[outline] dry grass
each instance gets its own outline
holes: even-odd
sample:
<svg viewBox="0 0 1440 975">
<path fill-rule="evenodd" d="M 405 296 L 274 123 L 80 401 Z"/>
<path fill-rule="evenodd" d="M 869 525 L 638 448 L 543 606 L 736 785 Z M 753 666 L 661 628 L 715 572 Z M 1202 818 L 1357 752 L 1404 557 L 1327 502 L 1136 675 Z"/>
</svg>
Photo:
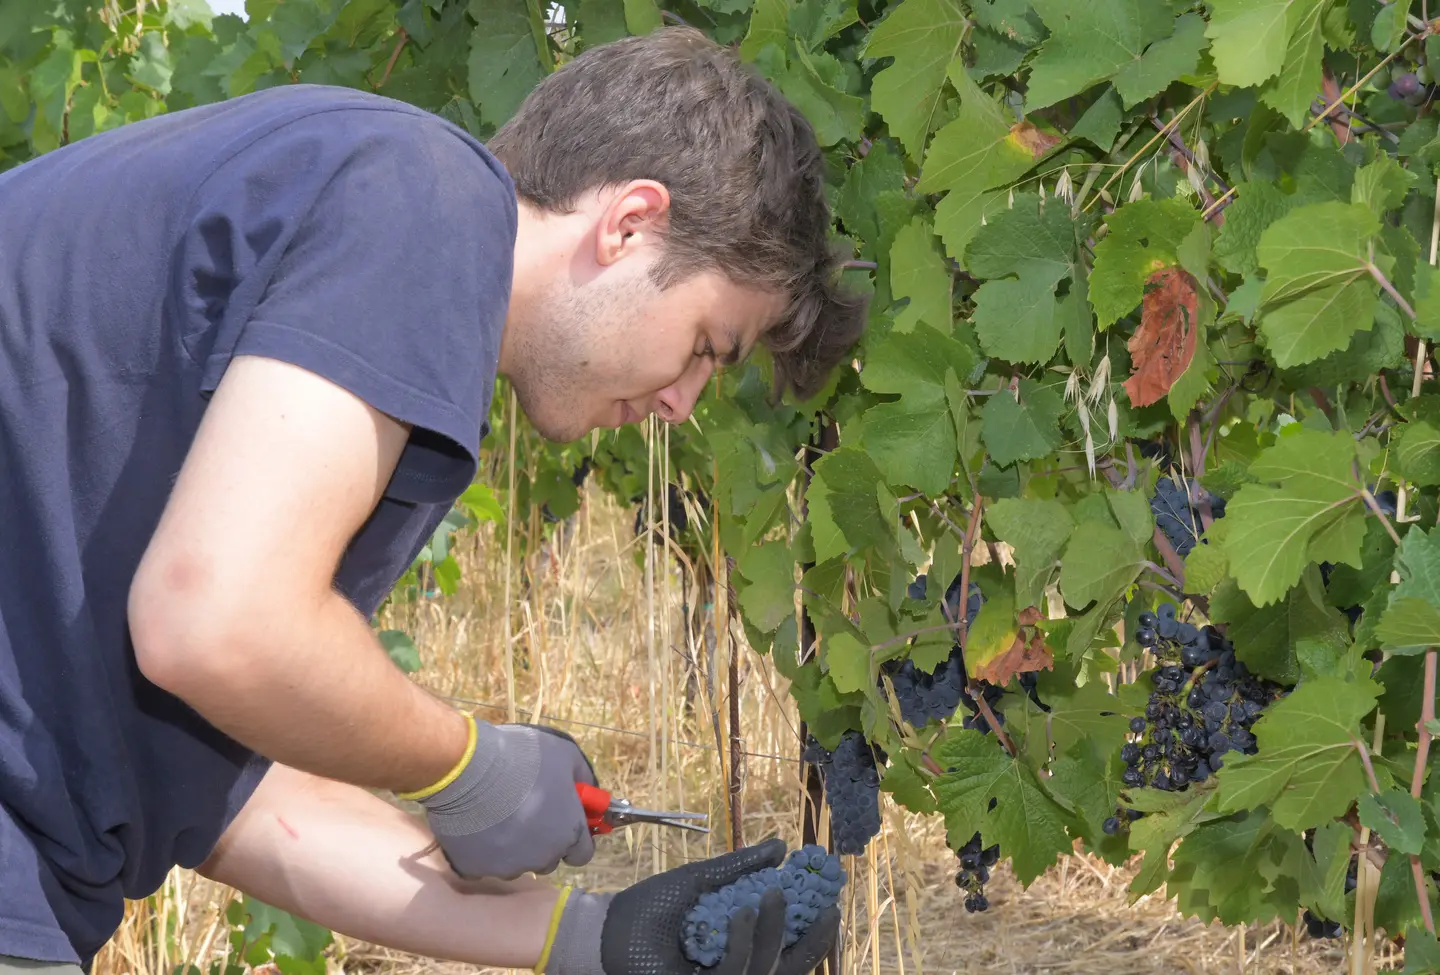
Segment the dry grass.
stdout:
<svg viewBox="0 0 1440 975">
<path fill-rule="evenodd" d="M 505 558 L 525 547 L 488 526 L 458 544 L 465 579 L 457 595 L 390 607 L 384 622 L 414 634 L 426 664 L 416 679 L 492 720 L 538 720 L 571 732 L 593 759 L 603 785 L 639 805 L 706 811 L 714 829 L 709 836 L 636 827 L 599 839 L 596 860 L 582 869 L 563 868 L 565 876 L 591 888 L 617 889 L 662 868 L 724 850 L 728 833 L 724 763 L 726 647 L 693 635 L 705 600 L 655 547 L 648 558 L 631 530 L 631 517 L 593 491 L 571 524 L 524 560 Z M 1286 926 L 1228 930 L 1179 918 L 1170 902 L 1151 896 L 1130 907 L 1124 890 L 1132 873 L 1086 856 L 1071 856 L 1025 891 L 1003 867 L 989 886 L 990 911 L 968 916 L 952 882 L 957 860 L 946 848 L 940 822 L 911 816 L 886 800 L 886 828 L 862 857 L 850 859 L 844 973 L 945 973 L 1315 973 L 1344 971 L 1343 944 L 1296 940 Z M 745 757 L 743 831 L 748 843 L 776 833 L 795 844 L 800 836 L 800 785 L 795 710 L 769 660 L 741 646 L 739 706 Z M 221 957 L 226 933 L 219 919 L 230 894 L 177 869 L 158 896 L 130 905 L 127 922 L 96 964 L 96 975 L 169 975 L 176 963 Z M 460 971 L 460 967 L 341 938 L 331 969 L 391 975 Z M 514 653 L 506 654 L 508 624 Z"/>
</svg>

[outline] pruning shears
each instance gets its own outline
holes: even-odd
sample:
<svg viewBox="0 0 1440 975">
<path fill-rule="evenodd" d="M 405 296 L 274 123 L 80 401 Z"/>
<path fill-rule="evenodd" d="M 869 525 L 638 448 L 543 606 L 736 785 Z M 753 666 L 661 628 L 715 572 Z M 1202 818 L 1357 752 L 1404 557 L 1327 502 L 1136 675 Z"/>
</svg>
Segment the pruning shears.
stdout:
<svg viewBox="0 0 1440 975">
<path fill-rule="evenodd" d="M 636 808 L 626 799 L 612 797 L 611 793 L 601 788 L 578 782 L 574 785 L 586 814 L 591 834 L 609 833 L 616 828 L 638 823 L 651 823 L 706 833 L 709 829 L 687 820 L 708 820 L 707 814 L 687 812 L 667 812 Z"/>
</svg>

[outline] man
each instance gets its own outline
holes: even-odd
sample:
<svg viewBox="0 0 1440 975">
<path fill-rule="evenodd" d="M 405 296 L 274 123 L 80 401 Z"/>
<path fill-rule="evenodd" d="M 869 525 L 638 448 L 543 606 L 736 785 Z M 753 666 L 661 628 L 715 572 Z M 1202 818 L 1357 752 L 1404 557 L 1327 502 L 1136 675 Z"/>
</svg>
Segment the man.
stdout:
<svg viewBox="0 0 1440 975">
<path fill-rule="evenodd" d="M 811 393 L 859 335 L 864 302 L 837 290 L 820 153 L 804 117 L 725 51 L 691 30 L 668 30 L 591 50 L 548 78 L 488 145 L 414 107 L 347 89 L 291 85 L 126 126 L 65 147 L 0 176 L 0 512 L 0 953 L 0 970 L 86 967 L 121 919 L 123 898 L 148 895 L 178 863 L 355 937 L 427 955 L 569 975 L 652 975 L 695 970 L 679 953 L 679 920 L 701 892 L 782 858 L 779 840 L 661 874 L 611 898 L 515 877 L 588 861 L 594 850 L 573 785 L 594 778 L 575 743 L 543 728 L 480 724 L 429 695 L 389 663 L 366 622 L 475 472 L 496 372 L 506 375 L 536 429 L 558 441 L 649 416 L 682 423 L 715 369 L 766 343 L 782 386 Z M 831 911 L 793 948 L 782 953 L 783 906 L 774 899 L 737 916 L 721 973 L 810 971 L 834 939 L 839 916 Z M 369 790 L 391 791 L 425 806 L 426 826 Z"/>
</svg>

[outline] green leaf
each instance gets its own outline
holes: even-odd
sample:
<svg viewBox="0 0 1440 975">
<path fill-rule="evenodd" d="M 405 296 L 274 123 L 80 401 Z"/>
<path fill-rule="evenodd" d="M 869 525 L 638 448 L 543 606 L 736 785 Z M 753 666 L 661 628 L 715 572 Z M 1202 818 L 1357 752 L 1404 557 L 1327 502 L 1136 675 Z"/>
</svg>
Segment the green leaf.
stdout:
<svg viewBox="0 0 1440 975">
<path fill-rule="evenodd" d="M 1424 847 L 1426 826 L 1419 800 L 1393 786 L 1380 795 L 1368 792 L 1359 798 L 1357 810 L 1361 824 L 1379 835 L 1392 852 L 1405 855 L 1418 855 Z"/>
<path fill-rule="evenodd" d="M 1055 567 L 1055 562 L 1075 526 L 1069 512 L 1062 503 L 1052 500 L 1005 498 L 992 503 L 985 511 L 985 520 L 999 539 L 1014 547 L 1016 566 L 1016 598 L 1020 606 L 1040 606 L 1045 586 Z"/>
<path fill-rule="evenodd" d="M 1294 203 L 1274 183 L 1267 181 L 1243 182 L 1237 186 L 1235 199 L 1224 210 L 1225 221 L 1214 247 L 1215 260 L 1227 271 L 1251 277 L 1259 268 L 1256 252 L 1256 247 L 1263 232 L 1276 220 L 1287 212 Z"/>
<path fill-rule="evenodd" d="M 740 58 L 753 62 L 767 46 L 773 46 L 783 53 L 787 49 L 789 33 L 789 5 L 783 0 L 755 0 L 751 13 L 746 34 L 739 47 Z"/>
<path fill-rule="evenodd" d="M 1059 586 L 1066 603 L 1076 609 L 1083 609 L 1093 601 L 1105 599 L 1135 579 L 1145 558 L 1142 548 L 1121 529 L 1098 521 L 1085 521 L 1078 525 L 1072 534 L 1061 564 Z"/>
<path fill-rule="evenodd" d="M 1300 128 L 1308 117 L 1317 91 L 1321 89 L 1322 77 L 1321 60 L 1324 50 L 1322 15 L 1329 6 L 1331 0 L 1293 0 L 1289 4 L 1286 17 L 1286 26 L 1289 36 L 1281 69 L 1276 77 L 1265 86 L 1260 100 L 1285 116 L 1293 127 Z"/>
<path fill-rule="evenodd" d="M 578 33 L 587 48 L 600 46 L 628 36 L 625 15 L 625 6 L 623 0 L 579 0 L 576 16 Z"/>
<path fill-rule="evenodd" d="M 1031 0 L 971 0 L 971 9 L 977 23 L 984 28 L 1011 39 L 1020 44 L 1029 46 L 1038 43 L 1044 35 L 1044 25 L 1036 15 L 1031 5 Z"/>
<path fill-rule="evenodd" d="M 1423 421 L 1416 421 L 1402 425 L 1392 434 L 1391 445 L 1396 468 L 1406 479 L 1422 486 L 1432 486 L 1440 483 L 1440 430 L 1430 423 Z"/>
<path fill-rule="evenodd" d="M 900 332 L 910 331 L 920 321 L 942 331 L 948 331 L 952 324 L 952 275 L 928 219 L 918 216 L 897 233 L 890 252 L 891 291 L 895 300 L 908 299 L 910 303 L 896 315 L 894 326 Z"/>
<path fill-rule="evenodd" d="M 1261 236 L 1256 250 L 1258 262 L 1268 273 L 1261 297 L 1264 309 L 1259 326 L 1273 360 L 1282 368 L 1315 360 L 1346 346 L 1355 332 L 1371 328 L 1378 287 L 1371 275 L 1367 247 L 1381 225 L 1371 209 L 1355 203 L 1325 202 L 1298 207 L 1272 223 Z"/>
<path fill-rule="evenodd" d="M 1375 160 L 1357 170 L 1351 192 L 1352 202 L 1368 206 L 1377 217 L 1402 205 L 1406 195 L 1418 179 L 1415 174 L 1402 166 L 1386 153 L 1379 153 Z M 1227 208 L 1226 216 L 1228 225 L 1230 212 Z"/>
<path fill-rule="evenodd" d="M 828 673 L 837 691 L 841 693 L 862 692 L 873 686 L 870 648 L 849 632 L 843 630 L 829 635 L 825 647 L 825 661 Z"/>
<path fill-rule="evenodd" d="M 246 926 L 246 939 L 256 940 L 267 933 L 271 934 L 271 949 L 275 955 L 302 961 L 320 959 L 323 952 L 333 941 L 333 934 L 328 929 L 260 901 L 249 895 L 244 896 L 244 906 L 251 919 Z"/>
<path fill-rule="evenodd" d="M 1084 139 L 1091 142 L 1098 148 L 1107 153 L 1112 149 L 1124 117 L 1124 110 L 1119 96 L 1112 85 L 1104 90 L 1095 100 L 1070 130 L 1071 139 Z"/>
<path fill-rule="evenodd" d="M 1419 654 L 1440 645 L 1440 529 L 1432 529 L 1428 534 L 1417 525 L 1407 531 L 1395 555 L 1395 568 L 1401 580 L 1389 594 L 1388 603 L 1375 632 L 1385 649 L 1399 654 Z"/>
<path fill-rule="evenodd" d="M 1099 0 L 1079 6 L 1070 0 L 1031 0 L 1050 35 L 1033 58 L 1026 97 L 1026 112 L 1036 111 L 1112 78 L 1127 107 L 1149 97 L 1194 67 L 1202 37 L 1203 21 L 1198 17 L 1182 19 L 1185 34 L 1177 41 L 1163 42 L 1176 32 L 1177 23 L 1168 3 L 1157 0 Z M 1160 51 L 1146 52 L 1152 45 Z"/>
<path fill-rule="evenodd" d="M 1302 675 L 1296 649 L 1302 644 L 1310 648 L 1312 655 L 1324 654 L 1330 663 L 1327 672 L 1335 672 L 1349 647 L 1347 620 L 1339 611 L 1324 602 L 1325 591 L 1317 567 L 1308 566 L 1302 575 L 1301 584 L 1291 589 L 1281 602 L 1261 608 L 1254 605 L 1232 580 L 1224 580 L 1211 597 L 1211 616 L 1214 621 L 1228 624 L 1228 635 L 1236 649 L 1237 656 L 1255 673 L 1282 683 L 1294 683 Z M 1186 560 L 1187 584 L 1190 576 L 1190 560 L 1203 548 L 1217 546 L 1198 546 Z M 1226 524 L 1228 532 L 1234 528 L 1228 516 L 1216 525 Z"/>
<path fill-rule="evenodd" d="M 1022 885 L 1028 885 L 1072 847 L 1061 820 L 1062 810 L 1044 789 L 1028 765 L 1014 759 L 996 746 L 992 736 L 983 736 L 975 731 L 951 731 L 934 750 L 937 762 L 948 771 L 935 782 L 934 790 L 948 824 L 955 819 L 982 833 L 987 843 L 998 842 Z M 995 809 L 988 808 L 993 797 Z"/>
<path fill-rule="evenodd" d="M 1304 566 L 1312 561 L 1340 562 L 1357 566 L 1361 564 L 1361 544 L 1365 533 L 1364 514 L 1359 506 L 1360 486 L 1352 469 L 1356 458 L 1354 441 L 1347 432 L 1326 433 L 1293 427 L 1273 446 L 1264 451 L 1252 464 L 1249 474 L 1263 483 L 1243 485 L 1227 506 L 1226 554 L 1238 585 L 1258 608 L 1277 601 L 1299 580 Z"/>
<path fill-rule="evenodd" d="M 843 78 L 843 70 L 832 56 L 824 52 L 809 55 L 802 49 L 793 50 L 794 58 L 787 63 L 784 47 L 771 44 L 766 46 L 754 57 L 754 62 L 790 102 L 802 112 L 810 123 L 821 146 L 830 146 L 857 136 L 861 127 L 864 107 L 862 98 L 838 90 L 828 79 Z"/>
<path fill-rule="evenodd" d="M 982 436 L 991 459 L 1002 468 L 1018 460 L 1030 460 L 1045 456 L 1058 448 L 1061 442 L 1059 419 L 1064 406 L 1061 394 L 1054 388 L 1029 379 L 1021 379 L 1016 394 L 1004 389 L 989 397 L 982 413 Z"/>
<path fill-rule="evenodd" d="M 1146 281 L 1154 271 L 1179 263 L 1178 252 L 1182 243 L 1200 222 L 1200 213 L 1180 199 L 1144 199 L 1118 208 L 1104 219 L 1109 233 L 1096 245 L 1094 267 L 1089 280 L 1089 295 L 1100 328 L 1105 328 L 1140 305 Z"/>
<path fill-rule="evenodd" d="M 1402 975 L 1429 975 L 1440 970 L 1440 941 L 1421 924 L 1405 928 L 1405 968 Z"/>
<path fill-rule="evenodd" d="M 143 34 L 138 48 L 130 59 L 128 75 L 133 82 L 151 89 L 163 97 L 169 94 L 174 67 L 160 31 L 150 31 Z"/>
<path fill-rule="evenodd" d="M 782 541 L 771 541 L 742 551 L 738 560 L 738 573 L 746 584 L 738 590 L 737 597 L 747 619 L 763 632 L 770 633 L 794 613 L 794 585 L 795 556 L 791 545 Z"/>
<path fill-rule="evenodd" d="M 934 395 L 924 392 L 905 395 L 897 402 L 880 403 L 869 408 L 864 414 L 858 442 L 885 471 L 887 483 L 894 485 L 907 485 L 928 495 L 939 495 L 947 489 L 952 479 L 957 450 L 955 428 L 948 402 L 942 391 Z"/>
<path fill-rule="evenodd" d="M 1217 810 L 1229 812 L 1269 805 L 1275 823 L 1296 832 L 1318 826 L 1341 815 L 1365 788 L 1365 775 L 1356 748 L 1362 747 L 1360 721 L 1373 710 L 1381 688 L 1369 679 L 1352 682 L 1326 677 L 1302 683 L 1289 695 L 1271 704 L 1252 729 L 1258 741 L 1257 755 L 1226 756 L 1225 766 L 1218 772 Z"/>
<path fill-rule="evenodd" d="M 817 564 L 893 537 L 893 527 L 882 515 L 876 496 L 876 489 L 884 480 L 867 452 L 851 447 L 841 447 L 816 462 L 814 477 L 807 492 L 807 501 Z"/>
<path fill-rule="evenodd" d="M 421 669 L 422 663 L 418 650 L 412 639 L 403 630 L 387 629 L 378 633 L 379 641 L 391 660 L 405 673 L 413 673 Z"/>
<path fill-rule="evenodd" d="M 478 25 L 472 35 L 468 63 L 468 88 L 471 99 L 479 106 L 482 119 L 496 127 L 507 121 L 531 90 L 544 78 L 546 71 L 539 58 L 528 5 L 522 0 L 470 0 L 469 10 Z"/>
<path fill-rule="evenodd" d="M 1000 278 L 1014 275 L 1022 279 L 1046 283 L 1053 286 L 1072 272 L 1076 258 L 1076 226 L 1068 210 L 1056 201 L 1044 206 L 1036 193 L 1016 193 L 1013 206 L 999 213 L 975 234 L 965 250 L 965 265 L 972 273 L 983 278 Z"/>
<path fill-rule="evenodd" d="M 1415 331 L 1419 336 L 1433 341 L 1440 340 L 1440 270 L 1422 260 L 1417 260 L 1414 289 Z"/>
<path fill-rule="evenodd" d="M 1324 0 L 1213 0 L 1212 12 L 1206 34 L 1212 41 L 1210 52 L 1222 83 L 1243 87 L 1254 86 L 1279 73 L 1286 60 L 1293 24 L 1304 17 L 1311 8 L 1320 6 Z"/>
<path fill-rule="evenodd" d="M 966 20 L 958 0 L 902 0 L 890 7 L 886 17 L 871 30 L 865 42 L 864 56 L 868 58 L 893 57 L 894 62 L 875 75 L 871 90 L 871 104 L 912 158 L 920 160 L 927 136 L 933 128 L 947 70 L 952 60 L 959 56 Z"/>
<path fill-rule="evenodd" d="M 928 788 L 926 779 L 907 761 L 892 761 L 884 770 L 880 785 L 880 789 L 891 794 L 900 805 L 913 812 L 924 814 L 931 814 L 936 812 L 938 808 L 935 798 Z"/>
<path fill-rule="evenodd" d="M 976 337 L 986 354 L 1009 362 L 1042 364 L 1050 361 L 1060 343 L 1064 322 L 1059 314 L 1053 284 L 1033 278 L 991 280 L 985 283 L 974 294 L 975 307 L 973 317 Z"/>
<path fill-rule="evenodd" d="M 922 324 L 910 333 L 892 331 L 885 334 L 873 334 L 867 341 L 866 358 L 859 378 L 866 388 L 879 394 L 898 394 L 912 397 L 941 398 L 945 393 L 947 372 L 952 372 L 957 376 L 968 374 L 973 364 L 971 354 L 965 346 L 949 335 Z"/>
</svg>

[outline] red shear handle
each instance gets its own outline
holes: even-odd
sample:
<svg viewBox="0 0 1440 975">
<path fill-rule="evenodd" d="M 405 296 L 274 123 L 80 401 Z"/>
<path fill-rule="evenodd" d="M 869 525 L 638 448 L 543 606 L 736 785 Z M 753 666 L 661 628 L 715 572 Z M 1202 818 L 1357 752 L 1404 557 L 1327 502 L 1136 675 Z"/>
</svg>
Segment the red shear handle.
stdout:
<svg viewBox="0 0 1440 975">
<path fill-rule="evenodd" d="M 611 832 L 614 828 L 605 819 L 613 799 L 608 791 L 582 782 L 576 782 L 575 787 L 583 808 L 592 834 L 602 834 Z"/>
</svg>

